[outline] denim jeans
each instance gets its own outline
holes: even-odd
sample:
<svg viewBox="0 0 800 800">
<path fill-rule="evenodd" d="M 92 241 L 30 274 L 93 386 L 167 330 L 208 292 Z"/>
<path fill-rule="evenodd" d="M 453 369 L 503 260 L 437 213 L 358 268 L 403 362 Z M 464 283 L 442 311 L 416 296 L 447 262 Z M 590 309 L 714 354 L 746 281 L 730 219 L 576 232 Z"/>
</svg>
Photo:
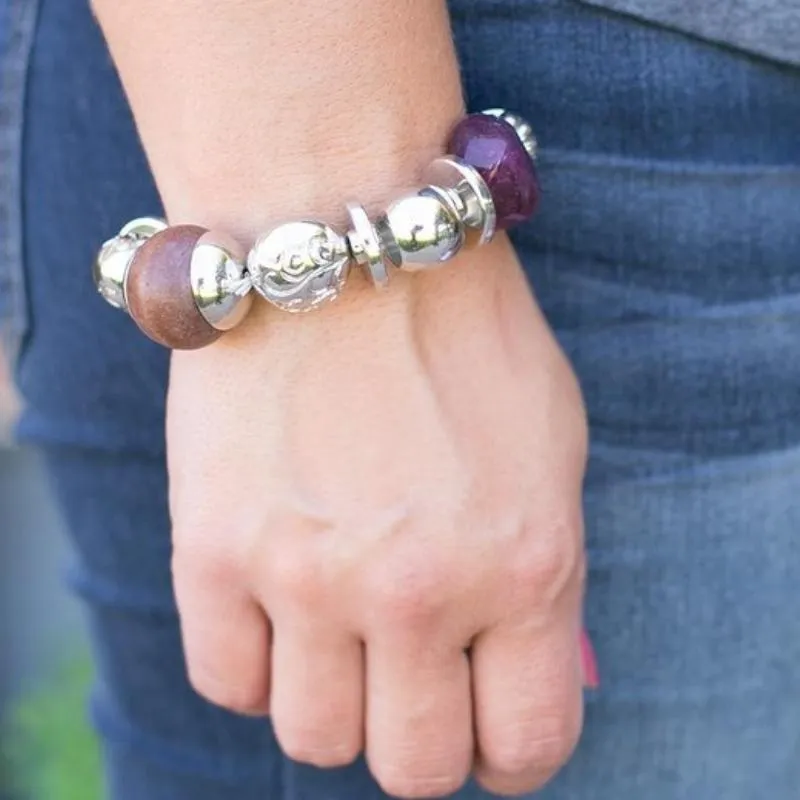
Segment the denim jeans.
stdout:
<svg viewBox="0 0 800 800">
<path fill-rule="evenodd" d="M 542 800 L 794 800 L 800 786 L 800 222 L 800 68 L 575 0 L 458 0 L 451 5 L 469 105 L 475 108 L 504 105 L 532 118 L 540 138 L 543 203 L 539 217 L 514 237 L 537 298 L 577 371 L 586 396 L 593 437 L 585 500 L 590 568 L 586 617 L 598 654 L 604 685 L 588 697 L 584 737 L 572 761 L 541 795 Z M 362 762 L 329 772 L 294 763 L 282 757 L 267 721 L 240 718 L 205 703 L 188 686 L 171 583 L 163 430 L 168 354 L 139 334 L 127 318 L 105 306 L 92 287 L 89 266 L 98 244 L 130 217 L 159 212 L 159 201 L 116 76 L 84 0 L 41 0 L 28 73 L 19 177 L 27 320 L 16 372 L 27 405 L 18 435 L 42 448 L 78 552 L 70 580 L 88 608 L 97 672 L 90 712 L 104 744 L 110 796 L 118 800 L 361 800 L 384 797 Z M 488 796 L 471 784 L 456 796 L 462 800 Z"/>
</svg>

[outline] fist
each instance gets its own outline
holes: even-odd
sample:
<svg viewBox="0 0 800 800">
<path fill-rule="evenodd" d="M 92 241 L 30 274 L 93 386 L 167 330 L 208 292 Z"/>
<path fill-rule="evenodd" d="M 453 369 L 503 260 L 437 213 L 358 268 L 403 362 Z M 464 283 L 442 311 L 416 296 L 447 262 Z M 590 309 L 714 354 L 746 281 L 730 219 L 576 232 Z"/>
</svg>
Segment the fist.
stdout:
<svg viewBox="0 0 800 800">
<path fill-rule="evenodd" d="M 582 725 L 581 612 L 584 567 L 580 492 L 586 457 L 586 421 L 576 380 L 537 309 L 509 243 L 502 238 L 482 252 L 463 256 L 453 268 L 412 277 L 382 295 L 362 292 L 300 319 L 260 307 L 243 328 L 203 351 L 174 354 L 169 400 L 168 433 L 174 542 L 174 576 L 190 679 L 197 691 L 214 703 L 247 714 L 268 714 L 286 755 L 321 767 L 347 764 L 365 750 L 371 771 L 385 791 L 399 797 L 438 797 L 456 791 L 472 774 L 495 794 L 514 794 L 537 788 L 569 758 Z"/>
</svg>

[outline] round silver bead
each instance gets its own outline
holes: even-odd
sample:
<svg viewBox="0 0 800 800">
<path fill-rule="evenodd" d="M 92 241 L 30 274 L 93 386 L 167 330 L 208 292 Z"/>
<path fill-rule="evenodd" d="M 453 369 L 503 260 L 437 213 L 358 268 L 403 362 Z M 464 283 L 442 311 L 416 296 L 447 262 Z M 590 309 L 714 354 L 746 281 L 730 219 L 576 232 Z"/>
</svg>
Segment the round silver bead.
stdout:
<svg viewBox="0 0 800 800">
<path fill-rule="evenodd" d="M 446 156 L 434 160 L 425 171 L 424 178 L 430 185 L 423 191 L 437 194 L 454 208 L 462 222 L 467 228 L 478 231 L 481 245 L 490 242 L 496 231 L 496 212 L 493 198 L 486 182 L 477 170 L 458 157 Z"/>
<path fill-rule="evenodd" d="M 486 109 L 481 113 L 502 119 L 513 127 L 525 149 L 533 160 L 536 161 L 538 150 L 538 143 L 531 125 L 521 116 L 501 108 Z"/>
<path fill-rule="evenodd" d="M 118 235 L 110 239 L 103 244 L 93 265 L 93 277 L 97 290 L 110 305 L 127 312 L 126 285 L 128 272 L 135 253 L 141 245 L 156 233 L 165 229 L 167 225 L 164 220 L 152 217 L 143 217 L 132 220 L 123 227 Z"/>
<path fill-rule="evenodd" d="M 379 233 L 384 251 L 394 265 L 405 270 L 414 271 L 449 260 L 461 249 L 465 238 L 465 231 L 458 214 L 452 206 L 441 197 L 428 193 L 420 193 L 404 197 L 393 203 L 382 217 L 377 220 L 375 226 Z"/>
<path fill-rule="evenodd" d="M 154 217 L 141 217 L 132 220 L 125 225 L 120 231 L 119 236 L 133 238 L 139 240 L 147 240 L 155 234 L 164 230 L 168 227 L 166 221 L 160 218 Z"/>
<path fill-rule="evenodd" d="M 346 238 L 334 228 L 323 223 L 314 221 L 285 223 L 260 237 L 248 255 L 247 266 L 254 288 L 266 299 L 283 310 L 297 312 L 310 310 L 335 299 L 340 294 L 349 273 L 351 257 Z"/>
<path fill-rule="evenodd" d="M 251 283 L 246 273 L 244 249 L 232 238 L 217 232 L 207 232 L 200 237 L 193 250 L 190 265 L 190 278 L 193 296 L 198 309 L 207 322 L 217 330 L 226 331 L 236 326 L 245 318 L 252 304 Z"/>
<path fill-rule="evenodd" d="M 376 288 L 385 288 L 389 282 L 389 268 L 384 255 L 379 234 L 362 205 L 354 204 L 348 204 L 347 208 L 353 227 L 346 237 L 354 260 L 362 267 Z"/>
</svg>

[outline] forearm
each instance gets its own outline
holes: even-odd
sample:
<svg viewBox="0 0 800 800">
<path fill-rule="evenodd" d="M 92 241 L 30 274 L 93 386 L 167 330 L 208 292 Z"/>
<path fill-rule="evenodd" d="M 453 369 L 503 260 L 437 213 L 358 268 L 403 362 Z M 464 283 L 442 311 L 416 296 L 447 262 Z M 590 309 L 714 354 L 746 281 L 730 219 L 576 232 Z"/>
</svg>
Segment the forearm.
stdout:
<svg viewBox="0 0 800 800">
<path fill-rule="evenodd" d="M 315 215 L 332 222 L 343 221 L 344 203 L 355 198 L 373 210 L 414 182 L 425 163 L 439 151 L 462 106 L 459 75 L 444 0 L 229 0 L 214 4 L 199 0 L 95 0 L 94 7 L 125 85 L 150 162 L 171 221 L 189 221 L 229 231 L 248 243 L 270 223 Z"/>
</svg>

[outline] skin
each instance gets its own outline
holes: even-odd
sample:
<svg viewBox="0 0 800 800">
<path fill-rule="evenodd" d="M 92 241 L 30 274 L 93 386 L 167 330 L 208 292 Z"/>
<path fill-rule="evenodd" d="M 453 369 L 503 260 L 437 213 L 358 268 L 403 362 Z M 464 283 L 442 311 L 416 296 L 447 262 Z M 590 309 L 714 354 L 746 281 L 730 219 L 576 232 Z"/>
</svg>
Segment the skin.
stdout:
<svg viewBox="0 0 800 800">
<path fill-rule="evenodd" d="M 586 456 L 586 420 L 576 379 L 535 304 L 508 239 L 501 235 L 490 246 L 466 252 L 447 268 L 413 276 L 395 274 L 389 291 L 377 293 L 357 276 L 337 304 L 295 317 L 256 303 L 245 324 L 204 350 L 173 355 L 167 422 L 175 581 L 190 681 L 209 701 L 246 714 L 270 714 L 280 745 L 291 758 L 321 766 L 345 765 L 365 750 L 371 771 L 387 793 L 402 797 L 437 797 L 457 790 L 472 773 L 494 793 L 519 794 L 544 784 L 570 756 L 581 730 L 582 700 L 579 636 L 584 563 L 580 496 Z M 432 156 L 438 155 L 463 105 L 446 10 L 441 0 L 238 0 L 212 4 L 194 0 L 96 0 L 95 9 L 120 70 L 171 223 L 191 222 L 230 233 L 248 247 L 259 233 L 282 220 L 312 217 L 343 224 L 345 201 L 356 197 L 374 212 L 409 187 Z"/>
</svg>

